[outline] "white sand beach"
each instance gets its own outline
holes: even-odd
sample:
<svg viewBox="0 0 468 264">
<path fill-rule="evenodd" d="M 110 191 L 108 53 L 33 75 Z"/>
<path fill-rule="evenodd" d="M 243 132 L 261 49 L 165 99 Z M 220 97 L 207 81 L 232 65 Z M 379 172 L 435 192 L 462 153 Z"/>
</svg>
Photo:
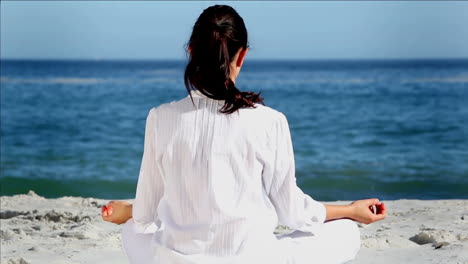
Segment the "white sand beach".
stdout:
<svg viewBox="0 0 468 264">
<path fill-rule="evenodd" d="M 55 199 L 46 199 L 31 191 L 27 194 L 0 197 L 1 202 L 0 215 L 1 263 L 10 264 L 45 263 L 49 264 L 80 263 L 128 263 L 121 247 L 120 232 L 121 226 L 102 221 L 100 214 L 100 206 L 107 204 L 108 200 L 91 198 L 71 197 L 63 197 Z M 389 213 L 387 219 L 370 225 L 360 225 L 362 244 L 362 248 L 353 264 L 380 263 L 448 263 L 468 264 L 468 200 L 398 200 L 396 201 L 385 201 Z M 330 204 L 344 204 L 348 202 L 333 202 Z"/>
</svg>

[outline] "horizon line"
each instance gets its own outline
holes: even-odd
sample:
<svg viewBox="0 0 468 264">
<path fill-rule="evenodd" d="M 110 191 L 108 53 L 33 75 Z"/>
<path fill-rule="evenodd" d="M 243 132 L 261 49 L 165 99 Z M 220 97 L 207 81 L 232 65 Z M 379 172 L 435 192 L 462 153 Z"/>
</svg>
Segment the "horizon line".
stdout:
<svg viewBox="0 0 468 264">
<path fill-rule="evenodd" d="M 440 60 L 468 60 L 468 57 L 418 57 L 396 58 L 380 58 L 377 57 L 373 58 L 250 58 L 245 61 L 367 61 L 417 61 Z M 175 61 L 185 61 L 188 59 L 174 58 L 36 58 L 16 57 L 4 58 L 0 57 L 0 61 Z"/>
</svg>

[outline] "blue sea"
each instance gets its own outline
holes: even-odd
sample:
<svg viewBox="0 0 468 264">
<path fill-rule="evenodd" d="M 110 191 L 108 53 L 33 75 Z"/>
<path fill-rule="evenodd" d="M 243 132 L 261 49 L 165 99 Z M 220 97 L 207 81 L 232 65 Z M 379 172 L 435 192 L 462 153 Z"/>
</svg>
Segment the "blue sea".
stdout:
<svg viewBox="0 0 468 264">
<path fill-rule="evenodd" d="M 307 193 L 317 200 L 348 200 L 375 197 L 385 200 L 406 198 L 429 199 L 468 198 L 468 60 L 366 60 L 258 61 L 246 61 L 236 84 L 242 90 L 261 91 L 265 104 L 284 113 L 289 120 L 295 155 L 297 183 Z M 143 148 L 145 119 L 150 108 L 187 96 L 183 81 L 184 61 L 1 60 L 1 170 L 0 183 L 1 195 L 13 195 L 33 190 L 44 197 L 79 196 L 112 199 L 125 199 L 134 197 Z"/>
</svg>

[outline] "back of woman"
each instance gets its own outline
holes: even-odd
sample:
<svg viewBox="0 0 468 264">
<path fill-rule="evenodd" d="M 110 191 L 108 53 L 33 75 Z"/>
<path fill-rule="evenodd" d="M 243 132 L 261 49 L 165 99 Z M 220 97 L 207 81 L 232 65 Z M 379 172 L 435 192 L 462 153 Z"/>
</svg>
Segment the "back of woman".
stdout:
<svg viewBox="0 0 468 264">
<path fill-rule="evenodd" d="M 259 253 L 257 243 L 270 243 L 276 240 L 272 232 L 278 223 L 274 207 L 266 195 L 262 171 L 265 165 L 273 163 L 274 145 L 270 138 L 274 131 L 275 121 L 279 121 L 280 113 L 266 106 L 258 105 L 254 108 L 241 109 L 235 113 L 227 115 L 219 112 L 224 101 L 211 99 L 198 92 L 192 92 L 195 108 L 189 97 L 176 102 L 162 105 L 152 110 L 148 118 L 154 118 L 156 136 L 154 157 L 164 190 L 164 194 L 160 199 L 157 214 L 165 228 L 157 242 L 182 254 L 205 254 L 215 256 L 233 256 L 252 249 Z M 133 217 L 138 219 L 138 213 Z M 264 249 L 271 250 L 271 246 Z"/>
</svg>

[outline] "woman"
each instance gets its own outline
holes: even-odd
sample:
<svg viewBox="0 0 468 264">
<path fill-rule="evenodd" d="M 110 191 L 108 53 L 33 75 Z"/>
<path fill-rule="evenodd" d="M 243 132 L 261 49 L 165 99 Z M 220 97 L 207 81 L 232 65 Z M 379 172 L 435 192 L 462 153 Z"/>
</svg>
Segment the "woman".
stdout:
<svg viewBox="0 0 468 264">
<path fill-rule="evenodd" d="M 123 225 L 122 234 L 123 248 L 131 263 L 340 263 L 353 259 L 360 247 L 359 230 L 353 220 L 367 224 L 386 218 L 385 206 L 376 199 L 358 200 L 349 205 L 323 205 L 301 191 L 296 184 L 293 149 L 287 119 L 282 113 L 263 105 L 263 100 L 256 92 L 239 92 L 235 83 L 248 50 L 247 32 L 243 20 L 232 7 L 217 4 L 204 10 L 196 22 L 188 44 L 189 60 L 185 73 L 185 83 L 189 96 L 181 100 L 161 105 L 150 110 L 147 117 L 143 158 L 133 205 L 122 201 L 112 201 L 101 209 L 103 220 Z M 287 226 L 296 231 L 288 235 L 275 236 L 273 232 L 278 224 Z M 372 205 L 377 207 L 377 213 L 371 212 Z"/>
</svg>

